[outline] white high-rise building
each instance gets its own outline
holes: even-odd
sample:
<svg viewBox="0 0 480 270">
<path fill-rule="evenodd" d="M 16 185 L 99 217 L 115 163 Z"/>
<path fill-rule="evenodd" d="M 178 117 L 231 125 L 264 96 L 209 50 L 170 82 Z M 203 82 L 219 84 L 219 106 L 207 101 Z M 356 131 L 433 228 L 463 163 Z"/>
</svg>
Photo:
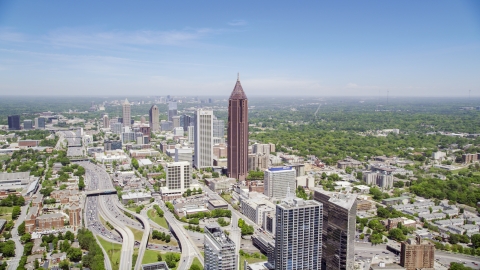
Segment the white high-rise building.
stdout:
<svg viewBox="0 0 480 270">
<path fill-rule="evenodd" d="M 166 172 L 166 185 L 168 192 L 173 193 L 183 194 L 186 190 L 190 188 L 192 176 L 190 162 L 184 161 L 181 162 L 175 162 L 167 163 L 165 170 Z"/>
<path fill-rule="evenodd" d="M 175 137 L 176 136 L 184 136 L 184 132 L 183 127 L 175 127 L 173 131 Z"/>
<path fill-rule="evenodd" d="M 276 221 L 274 259 L 275 269 L 284 270 L 321 269 L 322 257 L 322 233 L 323 211 L 323 205 L 317 201 L 309 200 L 306 201 L 300 198 L 296 198 L 288 190 L 287 198 L 283 200 L 280 204 L 276 205 Z"/>
<path fill-rule="evenodd" d="M 125 99 L 125 101 L 123 104 L 123 125 L 124 127 L 128 127 L 131 126 L 131 106 L 127 99 Z"/>
<path fill-rule="evenodd" d="M 285 198 L 288 188 L 295 189 L 296 187 L 296 171 L 291 167 L 273 167 L 264 171 L 264 194 L 270 198 L 281 199 Z"/>
<path fill-rule="evenodd" d="M 219 226 L 215 225 L 206 225 L 205 228 L 204 247 L 205 255 L 204 264 L 205 262 L 204 270 L 238 270 L 237 261 L 237 256 L 236 246 L 234 242 L 223 232 Z"/>
<path fill-rule="evenodd" d="M 212 167 L 213 163 L 213 111 L 200 109 L 195 112 L 194 151 L 195 159 L 194 165 L 197 169 L 209 167 Z"/>
</svg>

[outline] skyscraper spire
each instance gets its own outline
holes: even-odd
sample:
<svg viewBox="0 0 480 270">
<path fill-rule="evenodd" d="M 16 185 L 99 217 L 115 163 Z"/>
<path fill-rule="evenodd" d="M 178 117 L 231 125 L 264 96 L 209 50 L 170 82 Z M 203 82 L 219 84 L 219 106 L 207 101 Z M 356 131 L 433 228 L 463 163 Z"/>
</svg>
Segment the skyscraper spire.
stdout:
<svg viewBox="0 0 480 270">
<path fill-rule="evenodd" d="M 239 80 L 239 72 L 237 75 L 237 81 L 229 99 L 228 118 L 227 139 L 228 137 L 227 159 L 228 176 L 242 181 L 245 180 L 248 173 L 248 100 Z"/>
<path fill-rule="evenodd" d="M 239 71 L 237 74 L 237 81 L 239 81 Z"/>
</svg>

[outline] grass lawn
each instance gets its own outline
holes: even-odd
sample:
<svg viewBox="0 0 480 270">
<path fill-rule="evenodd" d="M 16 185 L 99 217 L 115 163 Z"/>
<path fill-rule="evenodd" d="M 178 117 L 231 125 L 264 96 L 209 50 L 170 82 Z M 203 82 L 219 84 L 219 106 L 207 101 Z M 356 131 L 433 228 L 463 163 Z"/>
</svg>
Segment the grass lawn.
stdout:
<svg viewBox="0 0 480 270">
<path fill-rule="evenodd" d="M 132 257 L 132 268 L 134 268 L 135 267 L 138 256 L 139 249 L 138 248 L 134 248 L 134 251 Z"/>
<path fill-rule="evenodd" d="M 7 155 L 0 155 L 0 161 L 5 161 L 10 159 L 11 158 Z"/>
<path fill-rule="evenodd" d="M 144 264 L 153 263 L 158 261 L 158 254 L 162 254 L 162 252 L 160 251 L 153 250 L 147 249 L 145 252 L 144 256 L 142 260 L 142 264 Z"/>
<path fill-rule="evenodd" d="M 119 268 L 120 259 L 121 251 L 121 245 L 119 244 L 115 244 L 107 241 L 100 237 L 97 237 L 100 243 L 107 253 L 111 263 L 112 267 L 113 270 L 118 270 Z"/>
<path fill-rule="evenodd" d="M 12 216 L 11 215 L 13 208 L 14 207 L 8 207 L 4 206 L 6 207 L 0 207 L 0 218 L 4 219 L 8 221 L 12 220 Z"/>
<path fill-rule="evenodd" d="M 201 268 L 199 269 L 203 269 L 203 267 L 201 263 L 198 258 L 195 257 L 192 263 L 192 265 L 197 265 Z"/>
<path fill-rule="evenodd" d="M 244 266 L 243 265 L 244 260 L 246 260 L 249 264 L 252 263 L 262 262 L 263 261 L 267 261 L 267 258 L 262 253 L 261 257 L 263 258 L 254 258 L 252 255 L 248 257 L 248 258 L 244 256 L 240 256 L 239 265 L 239 270 L 242 270 Z"/>
<path fill-rule="evenodd" d="M 229 194 L 224 194 L 220 196 L 228 203 L 231 204 L 231 202 L 232 196 Z"/>
<path fill-rule="evenodd" d="M 144 232 L 133 228 L 131 227 L 127 227 L 133 232 L 134 235 L 134 239 L 137 241 L 141 242 L 143 235 Z"/>
<path fill-rule="evenodd" d="M 164 241 L 156 239 L 153 239 L 150 235 L 149 243 L 152 244 L 164 245 L 171 246 L 178 246 L 178 242 L 176 241 L 174 237 L 171 237 L 171 241 L 168 243 L 167 243 Z"/>
<path fill-rule="evenodd" d="M 152 209 L 148 211 L 147 214 L 149 218 L 159 225 L 167 229 L 169 229 L 169 227 L 167 223 L 165 218 L 163 217 L 159 217 L 154 209 Z"/>
</svg>

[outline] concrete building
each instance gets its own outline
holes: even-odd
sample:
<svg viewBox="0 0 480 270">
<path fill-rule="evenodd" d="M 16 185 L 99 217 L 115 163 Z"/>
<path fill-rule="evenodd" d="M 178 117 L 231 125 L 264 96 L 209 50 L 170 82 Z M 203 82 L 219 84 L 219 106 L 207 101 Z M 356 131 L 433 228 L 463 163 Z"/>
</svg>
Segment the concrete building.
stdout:
<svg viewBox="0 0 480 270">
<path fill-rule="evenodd" d="M 220 138 L 224 138 L 225 134 L 224 129 L 225 131 L 225 125 L 224 120 L 219 120 L 215 117 L 213 121 L 213 137 Z"/>
<path fill-rule="evenodd" d="M 228 117 L 228 122 L 227 137 L 228 141 L 227 154 L 227 164 L 228 176 L 234 178 L 241 180 L 245 180 L 248 173 L 248 120 L 248 100 L 239 80 L 238 77 L 236 84 L 229 98 Z"/>
<path fill-rule="evenodd" d="M 155 105 L 154 105 L 150 108 L 149 113 L 149 124 L 152 132 L 156 132 L 160 131 L 159 112 L 158 107 Z"/>
<path fill-rule="evenodd" d="M 160 127 L 161 131 L 171 131 L 173 128 L 173 123 L 170 121 L 166 121 L 162 120 L 160 124 Z"/>
<path fill-rule="evenodd" d="M 204 262 L 204 270 L 238 270 L 237 260 L 237 256 L 236 246 L 234 242 L 221 230 L 221 228 L 215 225 L 206 225 L 205 228 L 204 249 L 205 253 Z"/>
<path fill-rule="evenodd" d="M 8 126 L 9 130 L 20 130 L 20 115 L 12 115 L 8 116 Z"/>
<path fill-rule="evenodd" d="M 248 157 L 248 171 L 263 170 L 267 169 L 269 165 L 269 155 L 265 154 L 249 154 Z"/>
<path fill-rule="evenodd" d="M 172 116 L 172 122 L 174 130 L 176 128 L 177 128 L 182 127 L 182 129 L 184 128 L 181 125 L 180 120 L 180 116 L 176 115 L 174 116 Z"/>
<path fill-rule="evenodd" d="M 389 189 L 393 188 L 393 185 L 394 179 L 393 175 L 383 174 L 385 173 L 368 172 L 364 172 L 363 175 L 363 181 L 365 181 L 367 185 L 372 185 L 387 189 Z"/>
<path fill-rule="evenodd" d="M 111 123 L 111 125 L 110 125 L 112 133 L 117 134 L 121 134 L 123 129 L 123 124 L 119 122 L 115 122 L 117 123 Z"/>
<path fill-rule="evenodd" d="M 289 167 L 273 167 L 264 171 L 264 194 L 270 198 L 281 199 L 285 198 L 285 196 L 289 187 L 293 190 L 296 189 L 296 172 L 293 168 Z"/>
<path fill-rule="evenodd" d="M 236 184 L 236 180 L 237 179 L 224 177 L 222 176 L 223 177 L 212 179 L 214 178 L 208 179 L 210 178 L 205 179 L 206 183 L 206 184 L 211 190 L 220 194 L 224 191 L 227 191 L 231 189 L 234 184 Z"/>
<path fill-rule="evenodd" d="M 175 162 L 179 162 L 186 161 L 190 163 L 190 164 L 192 163 L 193 149 L 184 147 L 185 148 L 175 148 Z"/>
<path fill-rule="evenodd" d="M 194 138 L 195 138 L 194 130 L 194 126 L 188 126 L 188 143 L 193 144 L 195 140 Z"/>
<path fill-rule="evenodd" d="M 173 131 L 173 135 L 175 136 L 182 137 L 184 136 L 184 132 L 183 127 L 174 127 Z"/>
<path fill-rule="evenodd" d="M 109 128 L 110 126 L 110 121 L 108 115 L 104 115 L 103 118 L 103 127 L 105 128 Z"/>
<path fill-rule="evenodd" d="M 315 269 L 320 269 L 322 260 L 322 231 L 323 207 L 321 203 L 311 200 L 305 201 L 300 198 L 296 198 L 288 191 L 286 198 L 280 204 L 276 205 L 276 225 L 274 259 L 276 270 L 292 270 Z"/>
<path fill-rule="evenodd" d="M 180 198 L 185 191 L 191 187 L 192 181 L 192 171 L 190 163 L 191 162 L 183 161 L 181 162 L 173 162 L 167 163 L 165 167 L 166 175 L 166 186 L 161 188 L 161 194 L 163 198 L 169 199 Z"/>
<path fill-rule="evenodd" d="M 346 159 L 337 162 L 337 167 L 340 169 L 344 169 L 348 167 L 355 168 L 359 168 L 363 166 L 361 162 L 353 159 L 351 158 L 344 158 Z"/>
<path fill-rule="evenodd" d="M 427 269 L 434 269 L 434 262 L 435 246 L 430 242 L 426 241 L 422 241 L 421 237 L 417 235 L 416 239 L 409 239 L 401 244 L 400 265 L 406 268 L 406 270 Z"/>
<path fill-rule="evenodd" d="M 130 127 L 131 125 L 131 106 L 127 99 L 125 99 L 125 101 L 122 106 L 123 106 L 123 126 L 126 127 Z"/>
<path fill-rule="evenodd" d="M 118 140 L 118 141 L 105 140 L 107 141 L 104 141 L 104 150 L 106 151 L 117 150 L 121 150 L 122 148 L 122 141 Z"/>
<path fill-rule="evenodd" d="M 194 166 L 198 169 L 209 167 L 212 167 L 213 163 L 213 111 L 200 109 L 196 111 L 195 118 L 195 128 L 194 149 L 195 155 L 194 162 Z"/>
<path fill-rule="evenodd" d="M 29 119 L 25 119 L 24 122 L 24 129 L 27 130 L 32 130 L 33 128 L 33 121 Z"/>
<path fill-rule="evenodd" d="M 322 243 L 323 247 L 322 254 L 322 265 L 321 269 L 335 270 L 336 269 L 342 270 L 353 269 L 354 265 L 354 245 L 356 224 L 357 198 L 357 194 L 346 194 L 326 191 L 320 188 L 316 188 L 314 194 L 314 199 L 323 204 L 323 224 Z"/>
<path fill-rule="evenodd" d="M 467 163 L 473 163 L 478 161 L 478 155 L 480 154 L 478 154 L 474 153 L 476 154 L 463 154 L 462 157 L 463 163 L 469 164 Z"/>
<path fill-rule="evenodd" d="M 271 144 L 259 144 L 257 143 L 252 145 L 252 152 L 255 154 L 264 154 L 269 155 L 271 151 L 270 152 L 271 146 Z"/>
<path fill-rule="evenodd" d="M 169 270 L 167 263 L 165 261 L 162 261 L 153 263 L 146 264 L 142 264 L 142 270 Z"/>
<path fill-rule="evenodd" d="M 169 101 L 168 108 L 168 121 L 173 122 L 173 117 L 176 116 L 177 116 L 177 102 L 172 102 L 174 101 L 170 102 Z"/>
<path fill-rule="evenodd" d="M 45 129 L 46 121 L 46 119 L 42 117 L 39 117 L 34 119 L 35 123 L 34 122 L 35 126 L 35 129 Z"/>
</svg>

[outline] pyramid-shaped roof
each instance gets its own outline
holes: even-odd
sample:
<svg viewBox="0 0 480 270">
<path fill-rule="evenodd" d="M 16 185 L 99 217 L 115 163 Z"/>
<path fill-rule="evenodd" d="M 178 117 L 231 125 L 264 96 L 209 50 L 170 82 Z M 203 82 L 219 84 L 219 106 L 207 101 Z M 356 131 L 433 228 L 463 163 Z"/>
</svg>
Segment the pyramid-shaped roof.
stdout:
<svg viewBox="0 0 480 270">
<path fill-rule="evenodd" d="M 124 102 L 124 104 L 129 104 L 127 97 Z"/>
<path fill-rule="evenodd" d="M 243 89 L 239 80 L 239 78 L 237 78 L 237 81 L 235 86 L 231 94 L 230 99 L 247 99 L 247 97 L 243 90 Z"/>
</svg>

